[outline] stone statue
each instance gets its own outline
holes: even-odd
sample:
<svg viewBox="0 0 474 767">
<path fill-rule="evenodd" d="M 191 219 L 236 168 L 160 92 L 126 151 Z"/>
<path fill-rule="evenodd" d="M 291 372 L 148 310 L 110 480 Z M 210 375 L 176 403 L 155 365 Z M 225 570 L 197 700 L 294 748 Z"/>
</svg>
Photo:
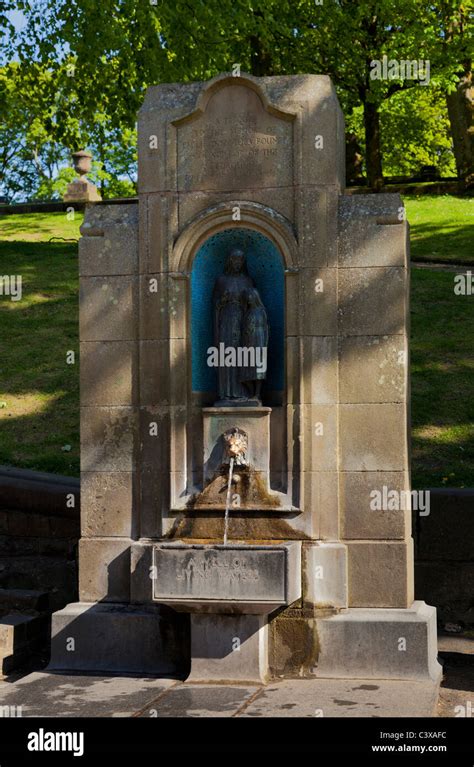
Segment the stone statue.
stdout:
<svg viewBox="0 0 474 767">
<path fill-rule="evenodd" d="M 247 271 L 244 251 L 235 247 L 230 253 L 223 274 L 216 279 L 213 294 L 214 318 L 214 337 L 216 348 L 216 364 L 218 368 L 218 400 L 215 405 L 261 405 L 261 383 L 266 378 L 268 336 L 268 326 L 267 315 L 259 294 Z"/>
</svg>

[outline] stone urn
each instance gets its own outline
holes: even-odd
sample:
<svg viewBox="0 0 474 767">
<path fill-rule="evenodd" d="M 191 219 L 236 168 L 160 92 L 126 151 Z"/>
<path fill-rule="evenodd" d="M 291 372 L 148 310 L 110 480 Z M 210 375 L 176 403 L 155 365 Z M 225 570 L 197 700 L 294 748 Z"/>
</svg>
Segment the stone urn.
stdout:
<svg viewBox="0 0 474 767">
<path fill-rule="evenodd" d="M 72 153 L 74 169 L 78 175 L 82 177 L 88 173 L 91 169 L 92 158 L 92 154 L 84 150 L 82 150 Z"/>
<path fill-rule="evenodd" d="M 68 186 L 63 199 L 67 202 L 77 202 L 81 203 L 88 202 L 96 202 L 101 200 L 101 196 L 96 186 L 86 178 L 86 174 L 91 170 L 92 158 L 92 154 L 84 150 L 80 150 L 72 154 L 74 169 L 79 177 L 73 180 Z"/>
</svg>

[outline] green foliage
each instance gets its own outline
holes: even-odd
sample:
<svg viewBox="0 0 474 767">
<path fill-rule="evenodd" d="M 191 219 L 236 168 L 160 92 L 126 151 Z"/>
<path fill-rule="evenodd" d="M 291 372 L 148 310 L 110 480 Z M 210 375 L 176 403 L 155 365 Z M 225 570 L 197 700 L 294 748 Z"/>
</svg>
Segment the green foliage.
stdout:
<svg viewBox="0 0 474 767">
<path fill-rule="evenodd" d="M 60 153 L 88 146 L 103 165 L 102 192 L 108 195 L 134 191 L 136 166 L 126 132 L 133 133 L 136 115 L 148 86 L 162 82 L 204 80 L 239 63 L 243 70 L 258 75 L 272 74 L 323 73 L 332 76 L 349 123 L 360 120 L 360 106 L 374 105 L 382 117 L 382 148 L 386 156 L 386 173 L 396 168 L 415 172 L 420 163 L 435 159 L 444 173 L 451 172 L 450 148 L 446 138 L 446 113 L 442 95 L 454 89 L 469 55 L 471 38 L 467 23 L 470 0 L 444 0 L 438 3 L 413 0 L 326 0 L 320 5 L 310 0 L 157 0 L 154 6 L 147 0 L 20 0 L 16 5 L 25 14 L 27 25 L 17 36 L 10 35 L 10 54 L 21 62 L 23 107 L 34 115 L 28 138 L 22 138 L 21 144 L 30 147 L 32 132 L 36 148 L 36 173 L 49 179 L 58 169 L 49 172 L 51 149 L 43 161 L 41 147 L 54 143 Z M 371 62 L 385 56 L 399 60 L 430 60 L 431 85 L 425 89 L 415 80 L 371 79 Z M 26 161 L 24 189 L 35 187 L 35 169 Z M 402 149 L 393 149 L 393 137 L 409 133 Z M 42 195 L 49 183 L 44 177 L 37 192 Z M 406 92 L 417 96 L 401 99 Z M 63 168 L 64 159 L 54 162 Z M 9 116 L 6 124 L 16 124 Z M 439 113 L 439 126 L 434 125 Z"/>
<path fill-rule="evenodd" d="M 437 87 L 420 87 L 398 92 L 380 106 L 380 114 L 382 133 L 383 171 L 385 176 L 413 175 L 417 173 L 423 165 L 435 165 L 443 176 L 452 177 L 457 174 L 452 149 L 452 143 L 444 93 Z M 360 143 L 364 143 L 364 124 L 362 107 L 356 107 L 346 120 L 346 130 L 356 134 Z"/>
</svg>

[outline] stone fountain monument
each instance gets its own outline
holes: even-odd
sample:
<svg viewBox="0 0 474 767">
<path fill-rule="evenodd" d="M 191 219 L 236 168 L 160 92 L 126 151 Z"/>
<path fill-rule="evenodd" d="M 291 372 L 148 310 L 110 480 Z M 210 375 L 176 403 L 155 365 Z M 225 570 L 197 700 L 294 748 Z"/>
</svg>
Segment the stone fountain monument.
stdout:
<svg viewBox="0 0 474 767">
<path fill-rule="evenodd" d="M 51 668 L 187 675 L 194 681 L 266 681 L 276 677 L 437 678 L 435 610 L 413 597 L 413 553 L 409 509 L 372 510 L 371 498 L 377 490 L 409 491 L 408 284 L 408 227 L 398 194 L 350 195 L 344 193 L 344 121 L 333 86 L 326 76 L 254 77 L 221 75 L 208 82 L 150 87 L 139 115 L 139 203 L 88 206 L 80 243 L 81 314 L 81 482 L 80 601 L 54 614 Z"/>
</svg>

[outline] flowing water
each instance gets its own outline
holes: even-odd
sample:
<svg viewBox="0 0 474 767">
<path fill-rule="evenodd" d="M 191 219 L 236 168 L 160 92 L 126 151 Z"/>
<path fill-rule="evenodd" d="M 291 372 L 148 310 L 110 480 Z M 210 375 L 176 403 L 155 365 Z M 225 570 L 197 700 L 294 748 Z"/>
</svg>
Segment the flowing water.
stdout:
<svg viewBox="0 0 474 767">
<path fill-rule="evenodd" d="M 231 500 L 231 495 L 232 481 L 234 462 L 234 457 L 230 457 L 227 492 L 226 501 L 225 517 L 224 532 L 224 541 L 223 539 L 224 546 L 227 545 L 228 528 L 229 518 L 229 512 Z"/>
</svg>

